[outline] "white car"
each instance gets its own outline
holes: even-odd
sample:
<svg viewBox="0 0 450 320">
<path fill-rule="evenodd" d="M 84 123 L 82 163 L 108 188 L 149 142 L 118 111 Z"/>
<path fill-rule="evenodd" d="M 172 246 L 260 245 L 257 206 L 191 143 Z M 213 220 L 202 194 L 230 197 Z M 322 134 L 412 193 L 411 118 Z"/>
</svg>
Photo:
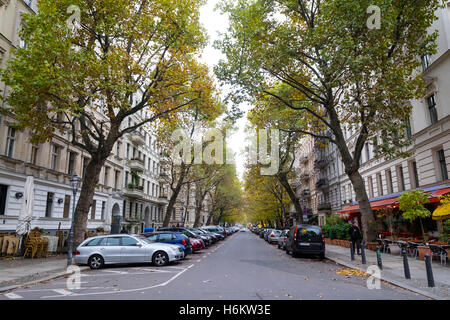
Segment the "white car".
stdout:
<svg viewBox="0 0 450 320">
<path fill-rule="evenodd" d="M 143 236 L 123 234 L 110 235 L 91 237 L 82 242 L 76 249 L 75 258 L 75 263 L 81 265 L 87 265 L 92 269 L 99 269 L 105 265 L 112 264 L 141 263 L 152 263 L 156 266 L 164 266 L 171 262 L 184 259 L 184 252 L 181 246 L 170 244 L 152 242 Z"/>
</svg>

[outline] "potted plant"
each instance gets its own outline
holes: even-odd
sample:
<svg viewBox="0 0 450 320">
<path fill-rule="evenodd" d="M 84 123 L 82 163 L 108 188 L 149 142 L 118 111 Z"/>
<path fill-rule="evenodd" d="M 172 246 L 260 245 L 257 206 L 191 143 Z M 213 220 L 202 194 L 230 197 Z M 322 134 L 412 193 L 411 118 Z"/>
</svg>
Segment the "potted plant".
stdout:
<svg viewBox="0 0 450 320">
<path fill-rule="evenodd" d="M 423 226 L 422 219 L 430 216 L 431 212 L 423 206 L 424 204 L 429 203 L 428 194 L 420 190 L 411 190 L 413 191 L 406 192 L 401 195 L 399 199 L 399 208 L 403 212 L 402 217 L 412 222 L 417 219 L 419 219 L 422 233 L 425 243 L 428 239 L 428 235 L 426 235 Z M 425 254 L 431 255 L 431 249 L 426 245 L 418 247 L 419 259 L 424 259 Z"/>
</svg>

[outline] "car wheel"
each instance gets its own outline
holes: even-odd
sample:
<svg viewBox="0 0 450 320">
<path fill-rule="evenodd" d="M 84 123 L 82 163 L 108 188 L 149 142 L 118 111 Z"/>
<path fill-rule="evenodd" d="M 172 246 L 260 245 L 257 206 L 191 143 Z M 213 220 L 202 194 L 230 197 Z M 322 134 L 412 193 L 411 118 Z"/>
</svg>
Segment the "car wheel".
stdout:
<svg viewBox="0 0 450 320">
<path fill-rule="evenodd" d="M 99 255 L 94 255 L 90 257 L 88 261 L 88 264 L 91 269 L 99 269 L 103 267 L 104 263 L 104 259 Z"/>
<path fill-rule="evenodd" d="M 325 259 L 325 253 L 321 253 L 319 256 L 321 260 Z"/>
<path fill-rule="evenodd" d="M 286 254 L 290 255 L 288 254 L 290 254 L 288 249 L 286 248 L 285 250 Z"/>
<path fill-rule="evenodd" d="M 152 261 L 154 265 L 159 266 L 164 266 L 168 264 L 169 263 L 169 259 L 168 254 L 162 251 L 157 251 L 153 256 Z"/>
</svg>

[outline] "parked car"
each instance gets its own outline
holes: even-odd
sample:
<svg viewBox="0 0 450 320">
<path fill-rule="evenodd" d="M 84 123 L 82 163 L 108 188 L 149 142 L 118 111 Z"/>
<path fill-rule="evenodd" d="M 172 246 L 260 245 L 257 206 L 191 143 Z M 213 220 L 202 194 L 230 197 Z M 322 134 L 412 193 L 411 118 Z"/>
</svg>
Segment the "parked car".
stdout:
<svg viewBox="0 0 450 320">
<path fill-rule="evenodd" d="M 189 238 L 191 244 L 193 248 L 193 252 L 197 252 L 205 248 L 205 246 L 204 242 L 200 239 L 193 238 Z"/>
<path fill-rule="evenodd" d="M 274 230 L 275 229 L 266 229 L 263 235 L 263 238 L 266 242 L 268 237 L 268 236 L 270 232 Z"/>
<path fill-rule="evenodd" d="M 278 243 L 278 239 L 281 235 L 282 231 L 280 230 L 272 230 L 272 231 L 268 233 L 267 240 L 270 244 L 274 243 Z"/>
<path fill-rule="evenodd" d="M 213 237 L 210 235 L 202 232 L 195 228 L 189 228 L 190 231 L 199 236 L 200 236 L 205 243 L 206 247 L 207 246 L 211 245 L 214 241 L 213 242 Z"/>
<path fill-rule="evenodd" d="M 86 239 L 77 247 L 75 255 L 75 263 L 81 265 L 87 265 L 92 269 L 97 269 L 101 268 L 105 265 L 114 264 L 137 263 L 152 263 L 157 266 L 165 266 L 170 262 L 177 261 L 184 258 L 184 251 L 180 246 L 171 244 L 152 242 L 145 237 L 137 235 L 128 235 L 107 235 L 91 237 Z"/>
<path fill-rule="evenodd" d="M 225 238 L 227 235 L 226 231 L 221 227 L 215 226 L 203 226 L 205 227 L 201 227 L 201 229 L 212 232 L 215 232 L 220 234 Z"/>
<path fill-rule="evenodd" d="M 291 227 L 288 233 L 286 243 L 286 254 L 292 253 L 294 257 L 300 254 L 318 254 L 322 260 L 325 256 L 325 244 L 323 234 L 321 227 L 313 225 L 298 225 Z"/>
<path fill-rule="evenodd" d="M 289 231 L 289 229 L 285 229 L 287 230 L 283 230 L 280 236 L 280 237 L 277 238 L 278 249 L 286 250 L 285 249 L 286 241 L 287 239 L 287 235 Z"/>
<path fill-rule="evenodd" d="M 215 233 L 209 232 L 200 228 L 191 228 L 191 230 L 194 230 L 201 233 L 202 234 L 212 237 L 211 238 L 212 243 L 214 243 L 222 239 L 219 234 Z"/>
<path fill-rule="evenodd" d="M 205 236 L 196 234 L 187 228 L 185 227 L 162 227 L 158 228 L 158 231 L 169 231 L 178 232 L 185 235 L 190 238 L 194 238 L 203 240 L 207 246 L 210 244 L 210 243 Z"/>
<path fill-rule="evenodd" d="M 192 246 L 188 238 L 184 235 L 176 232 L 163 231 L 161 232 L 156 232 L 142 233 L 141 235 L 145 237 L 149 240 L 153 242 L 157 242 L 174 244 L 178 245 L 182 247 L 185 255 L 185 258 L 189 254 L 193 252 L 192 250 Z"/>
</svg>

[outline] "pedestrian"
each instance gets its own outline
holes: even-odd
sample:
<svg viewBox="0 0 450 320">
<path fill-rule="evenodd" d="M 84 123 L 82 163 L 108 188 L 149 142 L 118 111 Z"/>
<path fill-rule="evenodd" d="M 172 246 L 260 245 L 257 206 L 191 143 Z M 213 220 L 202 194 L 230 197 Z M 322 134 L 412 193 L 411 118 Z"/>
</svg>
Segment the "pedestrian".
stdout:
<svg viewBox="0 0 450 320">
<path fill-rule="evenodd" d="M 126 229 L 124 228 L 122 228 L 121 234 L 127 234 L 128 233 Z"/>
<path fill-rule="evenodd" d="M 353 252 L 355 252 L 355 245 L 356 243 L 357 250 L 357 254 L 360 255 L 361 255 L 360 251 L 361 247 L 361 234 L 356 221 L 353 221 L 352 226 L 349 230 L 350 237 L 351 239 L 351 245 L 353 249 Z"/>
</svg>

